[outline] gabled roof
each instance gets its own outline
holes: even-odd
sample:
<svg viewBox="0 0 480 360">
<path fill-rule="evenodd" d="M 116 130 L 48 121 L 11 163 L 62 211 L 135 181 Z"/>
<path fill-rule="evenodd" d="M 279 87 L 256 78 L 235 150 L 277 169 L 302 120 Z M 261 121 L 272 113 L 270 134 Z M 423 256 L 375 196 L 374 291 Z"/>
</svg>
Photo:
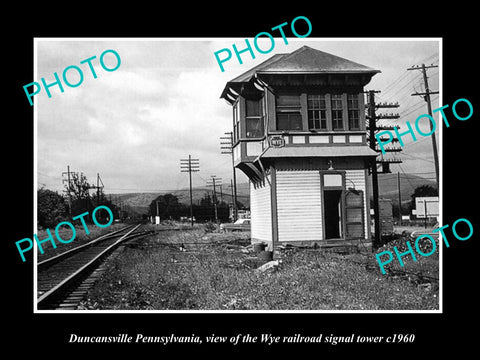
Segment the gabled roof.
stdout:
<svg viewBox="0 0 480 360">
<path fill-rule="evenodd" d="M 260 73 L 275 73 L 279 72 L 300 73 L 378 73 L 379 71 L 343 58 L 318 50 L 305 46 L 304 46 L 289 54 L 283 57 L 269 66 L 259 70 Z"/>
<path fill-rule="evenodd" d="M 372 76 L 380 71 L 346 59 L 307 46 L 303 46 L 289 54 L 277 54 L 228 82 L 224 91 L 221 97 L 224 97 L 227 88 L 235 84 L 250 82 L 255 75 L 268 74 L 369 74 Z"/>
</svg>

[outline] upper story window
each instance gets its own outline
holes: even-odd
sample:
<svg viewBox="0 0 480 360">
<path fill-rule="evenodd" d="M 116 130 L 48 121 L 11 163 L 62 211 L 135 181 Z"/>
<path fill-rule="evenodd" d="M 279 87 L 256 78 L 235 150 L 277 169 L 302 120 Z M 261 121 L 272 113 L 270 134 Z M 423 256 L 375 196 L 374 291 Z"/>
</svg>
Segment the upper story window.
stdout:
<svg viewBox="0 0 480 360">
<path fill-rule="evenodd" d="M 275 99 L 276 131 L 317 131 L 321 132 L 325 131 L 354 131 L 365 130 L 362 98 L 359 93 L 321 93 L 317 90 L 312 88 L 310 93 L 305 89 L 298 89 L 296 93 L 284 94 L 277 94 Z"/>
<path fill-rule="evenodd" d="M 246 137 L 249 138 L 260 138 L 264 136 L 263 122 L 262 111 L 262 101 L 260 100 L 256 101 L 252 100 L 246 100 L 245 105 Z"/>
<path fill-rule="evenodd" d="M 335 130 L 344 129 L 343 120 L 343 108 L 342 95 L 340 94 L 332 94 L 331 96 L 331 100 L 332 122 L 332 126 L 333 130 Z"/>
<path fill-rule="evenodd" d="M 349 128 L 351 130 L 359 130 L 360 128 L 360 112 L 358 95 L 356 94 L 348 94 L 347 97 L 348 116 Z"/>
<path fill-rule="evenodd" d="M 233 106 L 233 139 L 234 143 L 238 141 L 240 137 L 239 135 L 240 129 L 240 125 L 239 120 L 240 122 L 239 115 L 239 105 L 238 100 Z"/>
<path fill-rule="evenodd" d="M 308 126 L 310 130 L 314 129 L 315 130 L 327 130 L 327 115 L 326 117 L 327 111 L 326 106 L 325 95 L 307 95 L 307 106 L 308 122 Z"/>
<path fill-rule="evenodd" d="M 278 95 L 276 98 L 276 108 L 277 130 L 302 130 L 302 125 L 301 104 L 299 95 Z"/>
</svg>

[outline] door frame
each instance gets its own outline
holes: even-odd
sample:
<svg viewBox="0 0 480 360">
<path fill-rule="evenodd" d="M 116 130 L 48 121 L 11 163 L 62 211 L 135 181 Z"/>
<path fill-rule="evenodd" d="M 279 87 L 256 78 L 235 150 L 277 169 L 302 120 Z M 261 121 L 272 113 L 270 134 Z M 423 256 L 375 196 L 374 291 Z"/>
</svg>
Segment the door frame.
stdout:
<svg viewBox="0 0 480 360">
<path fill-rule="evenodd" d="M 325 221 L 325 207 L 324 190 L 341 190 L 340 203 L 340 209 L 341 231 L 341 236 L 338 238 L 332 238 L 328 240 L 346 240 L 346 216 L 345 209 L 346 205 L 345 200 L 346 180 L 345 179 L 346 175 L 346 171 L 338 170 L 327 170 L 323 171 L 319 171 L 321 188 L 320 187 L 321 198 L 322 220 L 322 224 L 323 240 L 326 240 Z M 324 181 L 324 175 L 329 175 L 338 174 L 342 176 L 342 182 L 341 186 L 325 186 Z"/>
</svg>

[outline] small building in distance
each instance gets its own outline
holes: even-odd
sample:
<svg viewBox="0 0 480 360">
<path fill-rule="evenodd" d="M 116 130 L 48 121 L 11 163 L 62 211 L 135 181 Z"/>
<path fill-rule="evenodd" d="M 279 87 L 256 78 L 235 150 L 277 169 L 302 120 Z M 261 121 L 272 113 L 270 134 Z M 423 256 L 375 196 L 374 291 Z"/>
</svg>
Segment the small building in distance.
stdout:
<svg viewBox="0 0 480 360">
<path fill-rule="evenodd" d="M 250 180 L 251 237 L 253 243 L 264 242 L 271 249 L 280 244 L 333 246 L 370 241 L 370 213 L 367 180 L 369 167 L 378 154 L 368 147 L 365 118 L 364 87 L 379 71 L 343 58 L 317 50 L 306 45 L 290 53 L 275 55 L 227 83 L 221 96 L 233 106 L 233 150 L 235 166 L 246 174 Z"/>
</svg>

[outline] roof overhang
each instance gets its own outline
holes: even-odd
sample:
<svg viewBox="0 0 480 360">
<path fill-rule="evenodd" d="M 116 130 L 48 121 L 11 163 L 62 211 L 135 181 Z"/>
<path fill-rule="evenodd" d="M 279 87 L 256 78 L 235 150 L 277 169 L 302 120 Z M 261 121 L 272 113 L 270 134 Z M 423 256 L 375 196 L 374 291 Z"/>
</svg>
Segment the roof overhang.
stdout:
<svg viewBox="0 0 480 360">
<path fill-rule="evenodd" d="M 307 46 L 304 46 L 288 54 L 276 54 L 268 59 L 228 82 L 225 87 L 220 97 L 232 104 L 236 98 L 232 93 L 232 90 L 238 94 L 243 96 L 243 90 L 248 88 L 253 85 L 266 85 L 260 83 L 263 74 L 263 81 L 268 83 L 267 77 L 270 75 L 314 75 L 344 75 L 348 76 L 355 75 L 361 76 L 365 79 L 364 85 L 370 81 L 371 77 L 380 71 L 337 56 L 314 49 Z"/>
</svg>

